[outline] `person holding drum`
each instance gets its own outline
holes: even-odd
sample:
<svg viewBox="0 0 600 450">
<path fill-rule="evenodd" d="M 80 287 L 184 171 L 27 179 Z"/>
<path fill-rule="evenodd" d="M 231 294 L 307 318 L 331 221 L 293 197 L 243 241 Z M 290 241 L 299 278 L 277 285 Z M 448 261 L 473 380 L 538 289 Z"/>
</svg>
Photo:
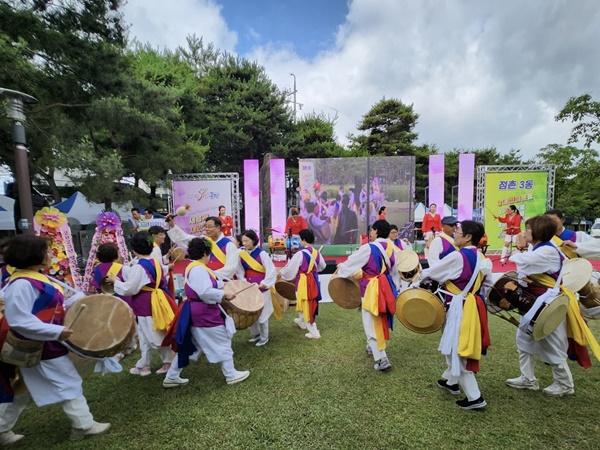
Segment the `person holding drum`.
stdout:
<svg viewBox="0 0 600 450">
<path fill-rule="evenodd" d="M 494 218 L 505 225 L 504 238 L 504 245 L 502 250 L 500 262 L 504 265 L 508 256 L 512 253 L 512 249 L 517 246 L 517 237 L 521 232 L 521 225 L 522 217 L 519 212 L 518 208 L 514 205 L 510 205 L 506 210 L 506 213 L 504 217 L 499 217 L 494 215 Z"/>
<path fill-rule="evenodd" d="M 557 209 L 551 209 L 545 212 L 545 214 L 551 217 L 555 222 L 557 226 L 556 236 L 562 241 L 567 241 L 576 242 L 576 232 L 572 230 L 566 229 L 564 226 L 565 219 L 563 214 L 561 210 Z"/>
<path fill-rule="evenodd" d="M 318 303 L 321 299 L 320 285 L 318 276 L 318 272 L 325 270 L 326 264 L 322 256 L 318 250 L 313 247 L 315 236 L 311 230 L 306 229 L 300 231 L 301 244 L 303 248 L 295 254 L 285 267 L 280 270 L 279 276 L 284 280 L 289 281 L 293 281 L 296 286 L 296 310 L 299 316 L 293 320 L 299 328 L 309 330 L 304 336 L 310 339 L 319 339 L 321 336 L 316 323 L 316 317 L 318 313 Z"/>
<path fill-rule="evenodd" d="M 238 280 L 245 280 L 252 283 L 257 283 L 264 297 L 264 306 L 259 318 L 250 328 L 251 336 L 248 342 L 253 343 L 258 347 L 266 345 L 269 340 L 269 319 L 273 311 L 273 307 L 270 290 L 275 284 L 277 277 L 277 271 L 271 259 L 267 253 L 260 248 L 259 239 L 255 231 L 251 230 L 245 230 L 242 236 L 243 249 L 239 252 L 240 260 L 240 264 L 236 275 Z"/>
<path fill-rule="evenodd" d="M 95 422 L 82 389 L 82 380 L 68 356 L 68 349 L 61 343 L 72 335 L 73 331 L 64 325 L 63 289 L 39 272 L 50 264 L 50 258 L 47 239 L 32 235 L 19 235 L 9 243 L 5 256 L 6 262 L 16 268 L 4 292 L 5 308 L 3 320 L 10 328 L 2 345 L 3 369 L 15 368 L 9 362 L 19 365 L 19 369 L 27 390 L 21 393 L 6 391 L 11 383 L 0 382 L 0 444 L 7 445 L 21 440 L 25 436 L 13 433 L 12 429 L 31 398 L 38 407 L 59 403 L 72 424 L 71 439 L 76 440 L 105 432 L 110 428 L 110 424 Z M 7 372 L 2 369 L 2 376 Z"/>
<path fill-rule="evenodd" d="M 389 238 L 400 251 L 405 250 L 412 250 L 412 246 L 410 242 L 406 239 L 399 238 L 399 229 L 397 225 L 391 223 L 390 228 L 390 233 Z"/>
<path fill-rule="evenodd" d="M 483 225 L 474 221 L 466 220 L 461 222 L 460 230 L 456 231 L 454 237 L 455 243 L 459 250 L 452 252 L 422 272 L 422 279 L 430 279 L 444 284 L 444 288 L 448 291 L 446 322 L 438 350 L 446 357 L 447 367 L 437 385 L 454 395 L 460 395 L 460 388 L 467 397 L 456 402 L 460 408 L 467 410 L 484 408 L 487 404 L 480 391 L 475 375 L 479 370 L 479 362 L 490 343 L 486 307 L 479 293 L 485 296 L 491 285 L 491 262 L 480 253 L 476 246 L 485 232 Z"/>
<path fill-rule="evenodd" d="M 204 353 L 209 363 L 220 363 L 222 372 L 225 377 L 227 384 L 235 384 L 244 381 L 250 375 L 250 371 L 239 371 L 234 368 L 233 352 L 231 344 L 233 333 L 226 325 L 226 315 L 221 305 L 225 301 L 232 300 L 235 296 L 224 293 L 223 282 L 214 271 L 207 266 L 211 252 L 211 242 L 204 238 L 194 238 L 188 243 L 188 255 L 192 261 L 187 267 L 185 273 L 185 291 L 188 298 L 182 305 L 176 321 L 171 331 L 176 334 L 170 338 L 174 343 L 177 350 L 177 354 L 163 381 L 163 388 L 175 388 L 189 383 L 189 379 L 180 378 L 181 372 L 189 363 L 190 358 L 195 361 Z"/>
<path fill-rule="evenodd" d="M 151 257 L 153 241 L 149 233 L 141 231 L 135 234 L 132 239 L 131 244 L 134 254 L 138 257 L 137 263 L 124 269 L 123 273 L 125 280 L 121 281 L 116 275 L 108 275 L 107 279 L 114 284 L 115 295 L 124 296 L 131 296 L 131 306 L 137 318 L 137 327 L 141 356 L 134 367 L 130 369 L 130 373 L 134 375 L 147 376 L 151 374 L 150 366 L 151 362 L 151 350 L 159 350 L 163 364 L 155 373 L 162 374 L 167 372 L 174 355 L 170 348 L 162 344 L 165 334 L 174 318 L 177 307 L 167 293 L 168 289 L 166 280 L 160 262 Z"/>
<path fill-rule="evenodd" d="M 359 284 L 362 299 L 361 306 L 362 323 L 367 340 L 367 353 L 373 357 L 375 362 L 374 367 L 376 371 L 387 371 L 392 367 L 386 353 L 387 341 L 390 337 L 389 331 L 392 327 L 398 293 L 399 278 L 396 266 L 395 246 L 389 241 L 390 225 L 386 220 L 378 220 L 373 223 L 369 232 L 370 243 L 363 245 L 344 262 L 337 265 L 337 276 L 350 279 L 360 273 L 361 277 Z"/>
<path fill-rule="evenodd" d="M 441 220 L 442 231 L 436 235 L 431 242 L 427 258 L 429 265 L 433 265 L 450 253 L 456 250 L 456 247 L 454 243 L 454 234 L 458 226 L 458 221 L 455 217 L 447 216 Z"/>
<path fill-rule="evenodd" d="M 519 358 L 520 376 L 506 380 L 507 386 L 518 389 L 540 390 L 535 374 L 534 361 L 536 357 L 552 367 L 553 383 L 543 390 L 544 394 L 557 397 L 574 394 L 574 382 L 567 360 L 570 351 L 574 351 L 573 355 L 583 367 L 591 366 L 587 350 L 583 344 L 590 345 L 596 356 L 600 358 L 600 347 L 582 318 L 578 305 L 573 293 L 561 286 L 560 292 L 556 286 L 561 281 L 563 264 L 565 257 L 551 241 L 557 230 L 557 221 L 547 214 L 528 219 L 526 223 L 526 238 L 533 246 L 532 250 L 514 255 L 509 259 L 516 264 L 519 277 L 527 284 L 525 290 L 538 296 L 536 302 L 521 320 L 516 337 Z M 566 320 L 562 321 L 554 331 L 539 340 L 534 339 L 536 333 L 530 334 L 528 327 L 533 315 L 548 303 L 551 307 L 553 298 L 557 298 L 561 291 L 569 298 Z"/>
</svg>

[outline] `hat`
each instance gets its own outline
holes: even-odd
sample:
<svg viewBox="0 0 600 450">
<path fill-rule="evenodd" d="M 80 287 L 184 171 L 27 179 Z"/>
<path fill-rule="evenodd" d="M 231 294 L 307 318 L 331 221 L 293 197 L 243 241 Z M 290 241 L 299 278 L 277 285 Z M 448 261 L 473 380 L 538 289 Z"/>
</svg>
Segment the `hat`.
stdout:
<svg viewBox="0 0 600 450">
<path fill-rule="evenodd" d="M 401 293 L 397 300 L 397 306 L 396 315 L 398 319 L 405 327 L 414 332 L 421 334 L 428 334 L 433 333 L 441 329 L 445 319 L 445 310 L 442 301 L 429 291 L 421 288 L 410 288 Z"/>
<path fill-rule="evenodd" d="M 458 224 L 458 220 L 455 217 L 451 216 L 445 216 L 441 221 L 442 224 L 447 225 L 454 225 Z"/>
</svg>

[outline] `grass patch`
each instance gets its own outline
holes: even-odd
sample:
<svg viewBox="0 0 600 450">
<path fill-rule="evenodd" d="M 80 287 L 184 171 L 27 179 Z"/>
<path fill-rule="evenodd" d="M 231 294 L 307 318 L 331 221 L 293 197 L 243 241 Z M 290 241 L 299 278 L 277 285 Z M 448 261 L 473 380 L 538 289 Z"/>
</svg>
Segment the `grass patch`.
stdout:
<svg viewBox="0 0 600 450">
<path fill-rule="evenodd" d="M 131 448 L 253 448 L 263 449 L 312 448 L 333 449 L 362 448 L 597 448 L 600 441 L 599 411 L 600 395 L 600 363 L 586 371 L 571 363 L 577 394 L 568 398 L 557 399 L 545 397 L 541 392 L 521 392 L 505 387 L 504 379 L 518 375 L 518 360 L 514 342 L 515 327 L 491 317 L 492 348 L 483 362 L 478 381 L 489 406 L 484 412 L 463 412 L 454 405 L 455 398 L 434 386 L 443 368 L 442 356 L 436 350 L 440 335 L 419 335 L 409 332 L 397 323 L 388 351 L 393 367 L 391 372 L 383 374 L 374 372 L 372 359 L 366 357 L 364 337 L 359 313 L 327 304 L 322 306 L 318 322 L 323 338 L 318 341 L 307 340 L 292 322 L 292 314 L 288 313 L 281 322 L 271 320 L 271 341 L 266 347 L 256 348 L 247 342 L 248 331 L 237 332 L 234 342 L 236 368 L 252 370 L 250 378 L 239 385 L 227 386 L 218 367 L 205 361 L 189 366 L 182 374 L 191 380 L 189 386 L 168 390 L 161 388 L 162 377 L 155 375 L 145 378 L 135 377 L 125 373 L 105 376 L 85 375 L 84 391 L 96 420 L 111 422 L 113 426 L 108 434 L 77 443 L 68 443 L 69 424 L 60 407 L 28 408 L 14 430 L 27 436 L 16 448 L 114 449 Z M 537 373 L 542 388 L 551 383 L 550 368 L 538 362 Z M 136 357 L 131 355 L 123 362 L 126 371 L 135 363 Z M 592 323 L 593 331 L 600 337 L 600 324 Z"/>
</svg>

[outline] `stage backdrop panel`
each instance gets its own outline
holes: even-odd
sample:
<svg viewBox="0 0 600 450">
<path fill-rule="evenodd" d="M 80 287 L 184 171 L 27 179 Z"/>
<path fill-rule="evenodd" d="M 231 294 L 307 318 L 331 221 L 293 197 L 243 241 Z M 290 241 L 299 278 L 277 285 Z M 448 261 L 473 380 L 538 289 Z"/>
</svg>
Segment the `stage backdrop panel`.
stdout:
<svg viewBox="0 0 600 450">
<path fill-rule="evenodd" d="M 176 216 L 175 221 L 186 233 L 198 235 L 203 234 L 205 219 L 210 216 L 218 216 L 218 208 L 221 204 L 225 206 L 229 215 L 232 211 L 232 181 L 228 179 L 209 179 L 205 180 L 174 180 L 172 184 L 173 200 L 173 206 L 174 210 L 188 203 L 191 207 L 190 211 L 184 216 Z M 238 226 L 235 222 L 234 228 Z"/>
<path fill-rule="evenodd" d="M 485 192 L 484 221 L 490 250 L 498 250 L 502 248 L 504 224 L 500 223 L 494 216 L 503 217 L 507 208 L 513 204 L 518 208 L 523 218 L 522 230 L 524 230 L 524 222 L 529 218 L 543 213 L 547 210 L 548 198 L 548 172 L 532 171 L 513 172 L 485 172 Z"/>
<path fill-rule="evenodd" d="M 415 164 L 414 157 L 408 156 L 392 157 L 299 159 L 300 201 L 300 213 L 307 221 L 315 234 L 316 244 L 356 244 L 360 242 L 360 235 L 367 233 L 368 226 L 377 220 L 378 209 L 384 205 L 387 209 L 387 220 L 401 227 L 409 226 L 412 221 L 412 200 L 414 192 L 414 176 Z M 344 199 L 347 203 L 348 208 L 341 208 Z"/>
</svg>

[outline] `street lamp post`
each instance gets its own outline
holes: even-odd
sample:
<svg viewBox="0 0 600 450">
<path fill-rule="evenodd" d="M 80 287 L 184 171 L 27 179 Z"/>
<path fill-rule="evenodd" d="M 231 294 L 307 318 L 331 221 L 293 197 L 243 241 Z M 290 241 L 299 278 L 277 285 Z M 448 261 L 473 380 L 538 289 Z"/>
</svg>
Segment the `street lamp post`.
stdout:
<svg viewBox="0 0 600 450">
<path fill-rule="evenodd" d="M 24 233 L 32 233 L 33 215 L 33 210 L 31 188 L 28 161 L 28 153 L 25 129 L 24 123 L 26 118 L 24 110 L 24 103 L 37 103 L 37 99 L 27 94 L 18 91 L 2 88 L 0 88 L 0 96 L 7 98 L 8 102 L 6 110 L 6 114 L 13 121 L 12 132 L 13 142 L 15 146 L 15 173 L 17 181 L 18 194 L 18 198 L 20 209 L 20 217 L 18 223 L 14 225 Z"/>
</svg>

